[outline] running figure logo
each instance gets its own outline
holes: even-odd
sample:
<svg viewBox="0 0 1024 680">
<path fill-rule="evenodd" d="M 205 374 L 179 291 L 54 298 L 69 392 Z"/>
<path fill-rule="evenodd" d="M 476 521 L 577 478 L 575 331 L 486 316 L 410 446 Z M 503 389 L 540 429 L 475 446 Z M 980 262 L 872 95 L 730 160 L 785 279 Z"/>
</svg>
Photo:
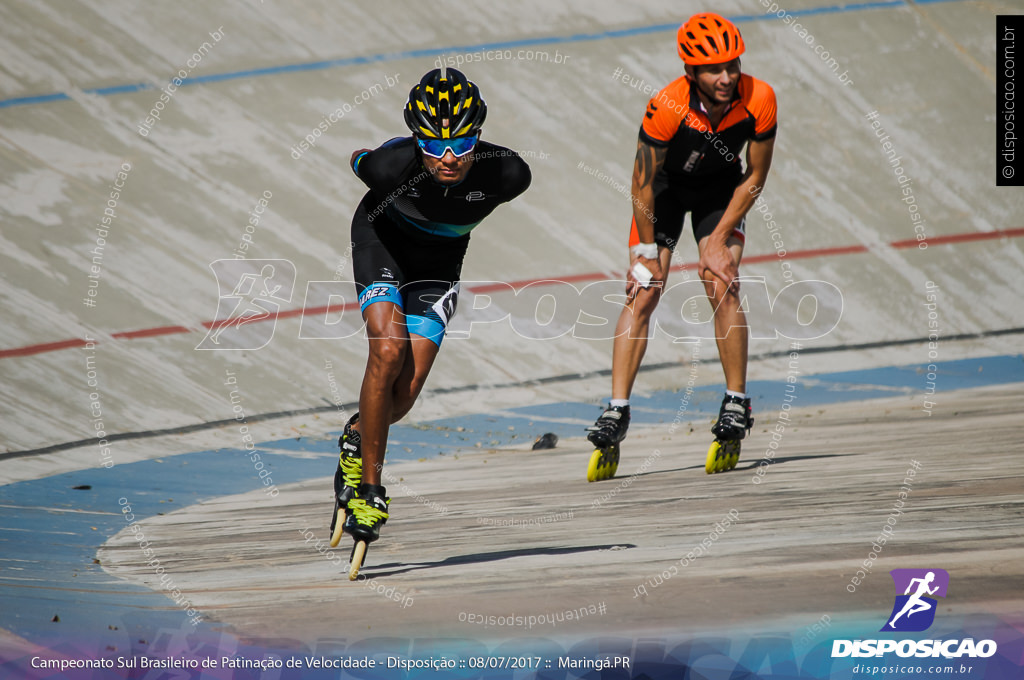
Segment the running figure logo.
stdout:
<svg viewBox="0 0 1024 680">
<path fill-rule="evenodd" d="M 288 260 L 246 260 L 224 259 L 210 263 L 218 282 L 219 296 L 216 320 L 206 324 L 210 329 L 196 350 L 257 350 L 268 344 L 273 337 L 278 313 L 282 304 L 290 302 L 296 277 L 295 266 Z"/>
<path fill-rule="evenodd" d="M 937 607 L 937 600 L 930 596 L 945 597 L 949 581 L 949 573 L 941 569 L 896 569 L 891 571 L 897 593 L 892 611 L 887 622 L 881 631 L 917 632 L 927 630 L 933 623 Z"/>
</svg>

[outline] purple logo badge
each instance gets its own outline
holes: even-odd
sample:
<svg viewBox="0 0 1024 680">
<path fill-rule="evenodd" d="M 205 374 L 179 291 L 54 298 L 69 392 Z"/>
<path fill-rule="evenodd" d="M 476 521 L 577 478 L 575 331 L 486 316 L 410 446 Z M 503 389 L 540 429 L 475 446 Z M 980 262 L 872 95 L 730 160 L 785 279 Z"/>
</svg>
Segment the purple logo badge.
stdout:
<svg viewBox="0 0 1024 680">
<path fill-rule="evenodd" d="M 896 597 L 892 611 L 882 631 L 920 632 L 928 629 L 933 623 L 938 601 L 933 597 L 945 597 L 949 582 L 949 573 L 942 569 L 931 569 L 895 569 L 890 572 L 896 589 Z"/>
</svg>

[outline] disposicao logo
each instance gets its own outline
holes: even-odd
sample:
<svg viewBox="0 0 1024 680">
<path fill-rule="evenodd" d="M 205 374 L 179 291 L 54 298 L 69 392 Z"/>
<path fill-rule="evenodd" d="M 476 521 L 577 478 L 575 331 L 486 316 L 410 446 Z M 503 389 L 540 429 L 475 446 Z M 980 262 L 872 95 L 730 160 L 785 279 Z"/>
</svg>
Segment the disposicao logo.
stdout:
<svg viewBox="0 0 1024 680">
<path fill-rule="evenodd" d="M 887 622 L 880 630 L 885 631 L 916 632 L 927 630 L 933 624 L 937 606 L 937 600 L 930 596 L 945 597 L 949 582 L 949 573 L 941 569 L 895 569 L 890 572 L 894 582 L 897 593 L 892 611 Z"/>
<path fill-rule="evenodd" d="M 934 622 L 938 602 L 934 597 L 946 597 L 950 576 L 945 570 L 934 568 L 924 569 L 895 569 L 890 572 L 897 590 L 893 608 L 880 632 L 918 632 L 927 630 Z M 832 658 L 847 657 L 880 657 L 893 651 L 900 657 L 906 657 L 985 658 L 993 656 L 998 649 L 994 640 L 983 640 L 975 642 L 972 638 L 939 640 L 932 639 L 916 640 L 834 640 L 831 654 Z"/>
</svg>

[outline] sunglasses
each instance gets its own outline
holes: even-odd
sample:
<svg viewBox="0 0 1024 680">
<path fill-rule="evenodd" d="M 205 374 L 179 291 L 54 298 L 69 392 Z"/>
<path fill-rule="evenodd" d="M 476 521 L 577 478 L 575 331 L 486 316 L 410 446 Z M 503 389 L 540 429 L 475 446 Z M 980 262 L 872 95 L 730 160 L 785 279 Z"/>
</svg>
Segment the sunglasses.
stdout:
<svg viewBox="0 0 1024 680">
<path fill-rule="evenodd" d="M 416 140 L 419 147 L 425 154 L 431 157 L 440 159 L 450 150 L 457 159 L 473 151 L 478 142 L 479 134 L 449 139 L 424 139 L 417 137 Z"/>
</svg>

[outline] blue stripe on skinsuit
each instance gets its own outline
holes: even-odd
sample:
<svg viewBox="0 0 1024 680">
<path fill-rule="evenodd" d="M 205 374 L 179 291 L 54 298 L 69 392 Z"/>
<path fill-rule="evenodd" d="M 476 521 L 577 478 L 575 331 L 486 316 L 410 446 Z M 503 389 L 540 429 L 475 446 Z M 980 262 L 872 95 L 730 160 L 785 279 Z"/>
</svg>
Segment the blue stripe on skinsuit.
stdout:
<svg viewBox="0 0 1024 680">
<path fill-rule="evenodd" d="M 401 310 L 403 307 L 403 303 L 401 295 L 398 289 L 394 284 L 378 282 L 366 287 L 363 292 L 359 295 L 360 309 L 362 313 L 370 305 L 377 302 L 394 302 Z"/>
<path fill-rule="evenodd" d="M 411 315 L 406 315 L 406 323 L 409 333 L 421 336 L 433 342 L 440 348 L 445 332 L 445 326 L 438 321 L 426 317 Z"/>
</svg>

